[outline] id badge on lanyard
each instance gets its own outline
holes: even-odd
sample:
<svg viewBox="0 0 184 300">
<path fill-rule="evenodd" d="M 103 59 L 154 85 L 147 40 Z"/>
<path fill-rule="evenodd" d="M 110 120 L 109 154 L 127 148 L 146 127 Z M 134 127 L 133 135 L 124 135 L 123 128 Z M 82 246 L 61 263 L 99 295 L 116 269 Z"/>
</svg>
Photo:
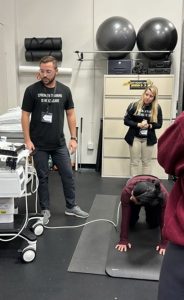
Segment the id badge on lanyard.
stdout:
<svg viewBox="0 0 184 300">
<path fill-rule="evenodd" d="M 140 129 L 139 134 L 142 136 L 147 136 L 148 132 L 148 129 Z"/>
<path fill-rule="evenodd" d="M 42 111 L 41 114 L 41 122 L 47 123 L 51 124 L 53 121 L 53 114 L 54 113 L 50 112 L 52 101 L 54 99 L 56 91 L 56 85 L 54 88 L 53 94 L 50 93 L 50 90 L 49 93 L 45 87 L 45 92 L 46 96 L 47 94 L 51 95 L 49 96 L 49 101 L 47 98 L 47 104 L 46 111 Z M 43 107 L 43 110 L 45 110 L 44 108 L 46 107 Z M 52 98 L 51 96 L 52 95 Z"/>
<path fill-rule="evenodd" d="M 42 112 L 41 115 L 41 122 L 50 123 L 52 123 L 53 118 L 53 114 L 49 112 Z"/>
</svg>

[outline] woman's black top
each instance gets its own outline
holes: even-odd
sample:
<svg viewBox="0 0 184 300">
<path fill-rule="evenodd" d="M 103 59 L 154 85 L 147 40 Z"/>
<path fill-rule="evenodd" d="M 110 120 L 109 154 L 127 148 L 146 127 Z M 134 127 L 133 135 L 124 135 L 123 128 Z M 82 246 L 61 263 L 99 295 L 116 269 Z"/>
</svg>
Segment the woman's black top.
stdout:
<svg viewBox="0 0 184 300">
<path fill-rule="evenodd" d="M 147 105 L 143 106 L 141 112 L 135 115 L 134 114 L 136 110 L 137 105 L 137 101 L 136 103 L 132 103 L 128 106 L 125 117 L 124 118 L 124 124 L 129 127 L 129 128 L 125 136 L 125 141 L 130 145 L 134 144 L 133 143 L 134 137 L 142 138 L 147 139 L 147 145 L 149 146 L 153 145 L 157 142 L 157 138 L 155 133 L 155 129 L 158 129 L 162 127 L 163 119 L 162 114 L 162 110 L 159 104 L 158 105 L 158 109 L 157 122 L 150 122 L 152 104 Z M 152 124 L 152 128 L 149 127 L 148 130 L 142 130 L 136 125 L 144 120 L 147 120 L 148 124 Z"/>
</svg>

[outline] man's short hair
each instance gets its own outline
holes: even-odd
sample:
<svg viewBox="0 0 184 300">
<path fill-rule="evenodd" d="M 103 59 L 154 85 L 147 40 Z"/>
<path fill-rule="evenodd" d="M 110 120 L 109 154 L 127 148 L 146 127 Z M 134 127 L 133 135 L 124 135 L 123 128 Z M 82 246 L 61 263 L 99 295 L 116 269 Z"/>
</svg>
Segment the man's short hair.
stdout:
<svg viewBox="0 0 184 300">
<path fill-rule="evenodd" d="M 56 70 L 58 67 L 58 63 L 56 58 L 52 56 L 45 56 L 41 58 L 40 61 L 39 65 L 42 65 L 40 64 L 45 63 L 52 62 Z"/>
</svg>

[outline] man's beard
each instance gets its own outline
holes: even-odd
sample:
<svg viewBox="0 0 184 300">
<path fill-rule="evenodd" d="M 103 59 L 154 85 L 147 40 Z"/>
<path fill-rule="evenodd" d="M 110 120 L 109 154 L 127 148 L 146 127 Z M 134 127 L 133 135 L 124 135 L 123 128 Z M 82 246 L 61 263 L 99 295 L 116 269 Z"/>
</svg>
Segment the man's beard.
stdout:
<svg viewBox="0 0 184 300">
<path fill-rule="evenodd" d="M 55 76 L 54 76 L 50 79 L 49 79 L 46 77 L 45 77 L 41 79 L 42 83 L 46 86 L 51 85 L 55 80 Z"/>
</svg>

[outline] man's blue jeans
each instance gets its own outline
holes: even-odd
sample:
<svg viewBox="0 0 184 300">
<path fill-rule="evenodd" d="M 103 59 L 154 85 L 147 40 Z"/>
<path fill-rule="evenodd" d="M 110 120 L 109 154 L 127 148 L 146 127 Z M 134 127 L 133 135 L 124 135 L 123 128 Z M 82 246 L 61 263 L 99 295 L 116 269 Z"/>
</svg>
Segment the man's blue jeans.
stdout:
<svg viewBox="0 0 184 300">
<path fill-rule="evenodd" d="M 48 161 L 49 159 L 49 155 L 51 156 L 54 163 L 58 168 L 58 171 L 61 178 L 67 208 L 71 208 L 76 205 L 75 200 L 75 186 L 72 167 L 68 149 L 65 145 L 64 147 L 57 149 L 58 150 L 46 151 L 36 149 L 35 153 L 33 157 L 36 171 L 38 176 L 39 182 L 38 192 L 40 204 L 41 209 L 49 209 L 49 200 L 50 202 L 49 193 L 48 181 L 49 171 Z"/>
</svg>

